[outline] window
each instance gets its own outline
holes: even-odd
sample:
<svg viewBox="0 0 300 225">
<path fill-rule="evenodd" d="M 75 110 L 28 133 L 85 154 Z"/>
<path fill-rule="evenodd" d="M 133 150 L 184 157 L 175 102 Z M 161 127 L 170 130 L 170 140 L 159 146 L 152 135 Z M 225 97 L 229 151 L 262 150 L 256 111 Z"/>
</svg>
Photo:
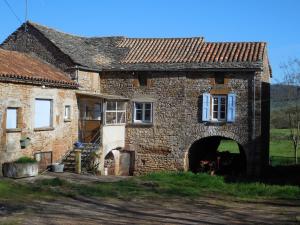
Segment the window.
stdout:
<svg viewBox="0 0 300 225">
<path fill-rule="evenodd" d="M 213 120 L 222 121 L 226 120 L 226 96 L 212 96 L 212 118 Z"/>
<path fill-rule="evenodd" d="M 52 127 L 52 100 L 46 99 L 36 99 L 35 102 L 35 118 L 34 123 L 35 121 L 34 127 L 37 128 L 45 128 Z"/>
<path fill-rule="evenodd" d="M 215 84 L 224 84 L 224 76 L 220 75 L 218 76 L 216 76 L 215 79 Z"/>
<path fill-rule="evenodd" d="M 102 109 L 101 105 L 102 107 L 101 103 L 89 103 L 91 102 L 83 104 L 80 107 L 80 115 L 81 119 L 88 120 L 101 120 Z"/>
<path fill-rule="evenodd" d="M 152 103 L 139 102 L 135 102 L 134 105 L 134 122 L 137 123 L 152 123 Z"/>
<path fill-rule="evenodd" d="M 227 95 L 214 95 L 212 96 L 208 93 L 204 93 L 203 95 L 202 110 L 202 121 L 214 121 L 212 122 L 221 121 L 233 122 L 235 121 L 236 101 L 236 97 L 235 93 L 230 93 Z"/>
<path fill-rule="evenodd" d="M 138 74 L 138 79 L 140 87 L 141 86 L 147 86 L 147 78 L 146 74 Z"/>
<path fill-rule="evenodd" d="M 64 120 L 71 120 L 71 106 L 70 105 L 66 105 L 65 108 L 64 116 Z"/>
<path fill-rule="evenodd" d="M 96 120 L 101 120 L 101 104 L 99 103 L 95 103 L 94 106 L 93 119 Z"/>
<path fill-rule="evenodd" d="M 18 128 L 18 108 L 7 108 L 6 113 L 6 128 L 9 129 L 14 129 Z"/>
<path fill-rule="evenodd" d="M 105 111 L 106 124 L 125 124 L 126 104 L 125 102 L 121 102 L 109 101 L 106 104 L 106 113 Z"/>
</svg>

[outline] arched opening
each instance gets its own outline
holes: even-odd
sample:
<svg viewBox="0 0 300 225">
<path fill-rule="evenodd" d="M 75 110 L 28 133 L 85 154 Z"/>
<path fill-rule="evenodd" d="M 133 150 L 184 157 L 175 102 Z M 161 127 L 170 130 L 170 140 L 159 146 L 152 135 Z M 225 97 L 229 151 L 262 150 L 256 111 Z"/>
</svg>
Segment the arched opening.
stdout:
<svg viewBox="0 0 300 225">
<path fill-rule="evenodd" d="M 246 156 L 244 151 L 242 145 L 231 139 L 220 136 L 211 136 L 195 141 L 191 146 L 189 150 L 188 156 L 189 164 L 189 170 L 195 173 L 200 172 L 207 172 L 225 175 L 227 174 L 234 175 L 240 175 L 246 173 Z"/>
<path fill-rule="evenodd" d="M 114 155 L 111 150 L 105 157 L 104 160 L 104 169 L 106 174 L 109 175 L 115 175 L 115 159 Z"/>
</svg>

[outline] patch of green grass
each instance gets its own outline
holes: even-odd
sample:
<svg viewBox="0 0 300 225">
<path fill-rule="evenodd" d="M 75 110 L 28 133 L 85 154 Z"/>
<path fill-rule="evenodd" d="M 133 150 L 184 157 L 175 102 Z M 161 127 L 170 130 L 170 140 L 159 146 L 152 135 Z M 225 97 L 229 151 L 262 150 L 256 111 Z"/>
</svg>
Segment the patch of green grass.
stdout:
<svg viewBox="0 0 300 225">
<path fill-rule="evenodd" d="M 31 199 L 38 199 L 36 198 L 47 199 L 53 197 L 53 194 L 47 191 L 43 191 L 29 184 L 23 184 L 17 183 L 13 181 L 7 180 L 0 180 L 0 201 L 2 200 L 21 201 L 27 201 Z"/>
<path fill-rule="evenodd" d="M 211 176 L 207 174 L 194 174 L 190 172 L 162 172 L 160 173 L 154 173 L 139 177 L 134 177 L 130 179 L 111 183 L 99 183 L 81 184 L 68 182 L 58 178 L 41 180 L 31 184 L 17 184 L 13 182 L 5 181 L 0 181 L 0 200 L 10 200 L 16 202 L 23 202 L 50 198 L 55 199 L 59 197 L 70 197 L 79 196 L 117 198 L 125 199 L 138 198 L 159 198 L 163 199 L 180 197 L 189 198 L 196 198 L 205 195 L 219 195 L 236 198 L 253 199 L 266 199 L 270 198 L 287 199 L 300 199 L 300 188 L 296 186 L 289 186 L 271 185 L 255 182 L 236 182 L 234 183 L 226 182 L 225 178 L 220 176 Z"/>
<path fill-rule="evenodd" d="M 288 140 L 289 139 L 290 131 L 289 129 L 271 129 L 270 132 L 271 139 L 284 139 Z"/>
<path fill-rule="evenodd" d="M 287 140 L 272 140 L 270 143 L 270 156 L 274 156 L 289 157 L 294 157 L 294 152 L 292 142 Z"/>
<path fill-rule="evenodd" d="M 239 149 L 238 145 L 235 141 L 231 140 L 222 140 L 218 148 L 218 151 L 223 152 L 225 151 L 229 151 L 231 153 L 239 153 Z"/>
<path fill-rule="evenodd" d="M 130 179 L 112 183 L 103 183 L 79 184 L 71 183 L 64 181 L 59 182 L 59 186 L 57 186 L 58 181 L 53 181 L 42 182 L 38 184 L 41 190 L 55 191 L 56 194 L 60 194 L 64 196 L 89 196 L 129 199 L 134 198 L 160 198 L 185 197 L 196 198 L 205 195 L 212 195 L 217 194 L 234 197 L 250 199 L 269 198 L 300 199 L 300 188 L 296 186 L 290 186 L 268 185 L 256 182 L 250 183 L 241 182 L 231 183 L 226 182 L 224 177 L 218 176 L 211 176 L 207 174 L 195 174 L 188 172 L 162 172 L 160 173 L 154 173 L 139 177 L 134 177 Z"/>
<path fill-rule="evenodd" d="M 207 174 L 179 173 L 156 173 L 142 177 L 146 180 L 150 180 L 153 182 L 157 182 L 159 186 L 162 184 L 166 185 L 163 193 L 167 194 L 171 194 L 172 185 L 177 186 L 175 195 L 184 196 L 201 196 L 201 194 L 220 194 L 227 195 L 235 197 L 244 198 L 275 198 L 296 199 L 300 198 L 300 188 L 296 186 L 291 186 L 269 185 L 257 182 L 242 182 L 230 183 L 226 182 L 224 177 L 218 176 L 211 176 Z"/>
<path fill-rule="evenodd" d="M 270 134 L 270 156 L 290 157 L 294 157 L 294 152 L 292 143 L 290 139 L 289 140 L 290 130 L 288 129 L 271 129 Z M 224 151 L 228 151 L 232 153 L 239 153 L 239 149 L 238 145 L 235 141 L 231 140 L 222 140 L 218 148 L 218 151 L 222 152 Z"/>
</svg>

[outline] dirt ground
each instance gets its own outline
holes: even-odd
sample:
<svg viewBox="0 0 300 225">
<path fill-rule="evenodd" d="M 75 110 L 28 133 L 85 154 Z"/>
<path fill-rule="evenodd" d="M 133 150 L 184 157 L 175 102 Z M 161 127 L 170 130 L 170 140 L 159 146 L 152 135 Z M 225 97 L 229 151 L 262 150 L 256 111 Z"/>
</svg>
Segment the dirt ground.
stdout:
<svg viewBox="0 0 300 225">
<path fill-rule="evenodd" d="M 256 201 L 241 201 L 215 196 L 207 196 L 192 200 L 188 200 L 181 198 L 163 199 L 165 200 L 151 199 L 152 200 L 132 199 L 127 201 L 114 198 L 110 199 L 104 199 L 92 197 L 61 198 L 55 201 L 48 202 L 42 201 L 33 201 L 29 205 L 11 204 L 0 202 L 0 224 L 60 224 L 69 225 L 81 224 L 85 225 L 92 224 L 300 224 L 300 201 L 284 201 L 280 200 Z M 73 182 L 80 178 L 84 182 L 88 182 L 92 177 L 83 178 L 72 174 L 70 178 Z M 103 182 L 110 181 L 116 178 L 102 178 Z M 30 180 L 25 181 L 30 183 Z"/>
</svg>

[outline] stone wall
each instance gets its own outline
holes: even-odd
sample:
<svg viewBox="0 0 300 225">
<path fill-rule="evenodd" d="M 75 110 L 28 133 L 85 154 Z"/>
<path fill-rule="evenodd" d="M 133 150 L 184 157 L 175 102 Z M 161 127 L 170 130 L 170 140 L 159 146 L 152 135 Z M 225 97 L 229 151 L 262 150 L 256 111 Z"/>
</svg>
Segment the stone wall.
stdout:
<svg viewBox="0 0 300 225">
<path fill-rule="evenodd" d="M 142 74 L 148 78 L 147 86 L 139 86 L 137 73 L 121 72 L 106 72 L 101 75 L 101 88 L 104 93 L 120 95 L 127 97 L 132 100 L 128 105 L 127 112 L 126 143 L 127 148 L 135 151 L 135 174 L 142 174 L 150 171 L 167 170 L 182 170 L 187 169 L 187 156 L 190 146 L 196 141 L 202 138 L 210 136 L 220 136 L 233 139 L 241 145 L 249 159 L 247 168 L 249 173 L 256 173 L 253 168 L 261 166 L 262 151 L 268 151 L 259 146 L 254 150 L 255 140 L 261 136 L 260 115 L 260 108 L 255 112 L 259 120 L 256 117 L 256 134 L 253 135 L 253 82 L 254 72 L 241 72 L 237 73 L 229 72 L 225 73 L 226 81 L 224 85 L 216 85 L 213 83 L 215 74 L 206 72 L 143 72 Z M 214 123 L 202 122 L 202 92 L 223 93 L 235 92 L 237 96 L 236 115 L 236 121 L 232 123 Z M 143 99 L 153 102 L 154 112 L 154 121 L 152 125 L 138 125 L 133 123 L 133 101 L 143 101 Z M 257 75 L 256 79 L 257 89 L 260 90 L 261 84 L 261 77 Z M 251 157 L 255 151 L 256 158 Z"/>
<path fill-rule="evenodd" d="M 95 72 L 86 71 L 78 70 L 77 73 L 77 81 L 79 85 L 80 90 L 81 90 L 94 93 L 100 93 L 100 77 L 99 73 Z"/>
<path fill-rule="evenodd" d="M 0 125 L 1 123 L 0 134 L 1 138 L 0 143 L 0 163 L 16 160 L 18 158 L 25 155 L 30 157 L 34 157 L 34 154 L 40 152 L 52 152 L 53 163 L 59 160 L 65 153 L 73 147 L 73 143 L 77 140 L 78 134 L 78 110 L 76 98 L 74 90 L 66 89 L 44 88 L 36 86 L 7 83 L 0 83 Z M 34 129 L 35 98 L 44 98 L 53 100 L 53 129 L 38 130 Z M 18 129 L 10 131 L 6 129 L 6 107 L 17 107 L 19 112 L 18 115 Z M 65 121 L 64 119 L 64 105 L 71 105 L 71 121 Z M 28 137 L 31 139 L 30 144 L 27 148 L 21 150 L 20 141 L 21 137 Z"/>
</svg>

